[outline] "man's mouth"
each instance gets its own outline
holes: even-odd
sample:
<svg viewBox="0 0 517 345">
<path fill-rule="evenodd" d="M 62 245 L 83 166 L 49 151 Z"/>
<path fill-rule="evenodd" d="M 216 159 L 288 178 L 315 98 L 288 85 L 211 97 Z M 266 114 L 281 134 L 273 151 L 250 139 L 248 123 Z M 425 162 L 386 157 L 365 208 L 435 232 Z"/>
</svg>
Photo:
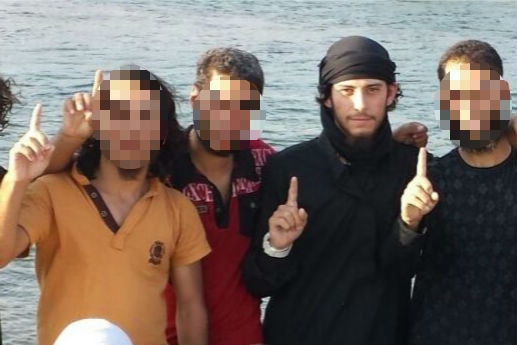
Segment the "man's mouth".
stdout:
<svg viewBox="0 0 517 345">
<path fill-rule="evenodd" d="M 351 116 L 349 119 L 352 121 L 363 122 L 372 121 L 373 119 L 372 117 L 368 116 Z"/>
<path fill-rule="evenodd" d="M 120 149 L 125 150 L 136 150 L 140 148 L 139 142 L 135 140 L 121 140 L 120 143 Z"/>
</svg>

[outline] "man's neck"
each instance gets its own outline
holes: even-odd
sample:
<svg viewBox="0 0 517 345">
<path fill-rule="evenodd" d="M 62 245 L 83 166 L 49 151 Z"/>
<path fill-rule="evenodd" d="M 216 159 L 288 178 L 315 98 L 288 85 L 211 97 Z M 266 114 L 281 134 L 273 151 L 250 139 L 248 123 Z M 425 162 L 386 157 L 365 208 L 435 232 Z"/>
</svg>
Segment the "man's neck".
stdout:
<svg viewBox="0 0 517 345">
<path fill-rule="evenodd" d="M 233 154 L 231 154 L 224 156 L 217 155 L 209 151 L 203 146 L 195 132 L 195 129 L 192 129 L 189 134 L 189 148 L 192 162 L 197 169 L 206 176 L 227 174 L 232 172 L 234 164 L 234 159 Z"/>
<path fill-rule="evenodd" d="M 122 177 L 117 166 L 102 155 L 97 173 L 97 177 L 91 181 L 92 185 L 96 188 L 104 195 L 108 195 L 125 200 L 139 200 L 149 189 L 149 182 L 147 176 L 148 165 L 146 166 L 137 174 L 133 178 L 129 179 Z"/>
<path fill-rule="evenodd" d="M 459 147 L 459 153 L 461 157 L 465 162 L 467 164 L 473 167 L 482 168 L 486 168 L 493 167 L 500 164 L 508 158 L 511 153 L 512 148 L 509 142 L 505 136 L 498 140 L 498 141 L 493 148 L 485 151 L 470 151 Z"/>
</svg>

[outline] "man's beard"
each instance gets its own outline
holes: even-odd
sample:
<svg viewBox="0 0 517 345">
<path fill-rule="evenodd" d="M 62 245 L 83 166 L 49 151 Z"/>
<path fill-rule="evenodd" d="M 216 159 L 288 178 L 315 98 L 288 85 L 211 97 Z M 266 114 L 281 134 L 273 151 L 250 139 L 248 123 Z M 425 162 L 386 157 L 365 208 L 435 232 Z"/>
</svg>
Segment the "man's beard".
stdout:
<svg viewBox="0 0 517 345">
<path fill-rule="evenodd" d="M 474 153 L 481 153 L 493 151 L 502 137 L 507 134 L 508 128 L 509 120 L 490 120 L 490 128 L 480 131 L 479 135 L 479 139 L 471 139 L 471 130 L 460 130 L 460 122 L 457 120 L 450 120 L 450 137 L 454 144 L 467 152 Z M 491 118 L 498 119 L 500 112 L 493 110 L 491 113 Z"/>
<path fill-rule="evenodd" d="M 350 145 L 357 149 L 362 150 L 368 150 L 372 147 L 374 142 L 373 137 L 358 137 L 346 136 L 346 140 L 348 143 Z"/>
<path fill-rule="evenodd" d="M 210 147 L 210 140 L 202 139 L 198 131 L 194 127 L 194 132 L 198 140 L 206 151 L 217 156 L 222 157 L 227 157 L 234 153 L 235 153 L 240 150 L 216 150 Z"/>
<path fill-rule="evenodd" d="M 128 181 L 136 180 L 140 174 L 143 170 L 147 170 L 149 168 L 148 164 L 144 164 L 143 162 L 129 161 L 120 160 L 120 161 L 115 160 L 111 160 L 110 155 L 110 150 L 104 150 L 100 153 L 117 168 L 118 173 L 119 177 L 123 180 Z M 151 151 L 151 159 L 155 159 L 159 152 L 160 151 Z"/>
<path fill-rule="evenodd" d="M 490 135 L 490 139 L 470 139 L 470 131 L 461 131 L 459 140 L 453 140 L 454 144 L 461 148 L 463 150 L 467 152 L 476 154 L 481 153 L 489 152 L 494 150 L 498 143 L 505 133 L 502 131 L 491 131 Z"/>
<path fill-rule="evenodd" d="M 231 150 L 216 150 L 210 147 L 210 140 L 206 140 L 199 138 L 201 144 L 206 151 L 217 156 L 223 157 L 227 157 L 231 155 L 234 152 Z"/>
<path fill-rule="evenodd" d="M 493 151 L 497 145 L 497 144 L 505 134 L 505 131 L 501 130 L 490 130 L 490 133 L 485 134 L 483 139 L 470 139 L 470 131 L 462 131 L 460 130 L 454 137 L 452 141 L 455 145 L 460 147 L 467 152 L 474 153 L 481 153 Z"/>
<path fill-rule="evenodd" d="M 119 176 L 122 179 L 126 181 L 136 180 L 138 176 L 143 172 L 144 167 L 141 167 L 133 169 L 129 169 L 118 167 L 117 168 Z"/>
<path fill-rule="evenodd" d="M 347 144 L 359 150 L 368 150 L 372 147 L 374 143 L 374 139 L 379 129 L 377 128 L 372 135 L 364 136 L 353 136 L 348 133 L 346 129 L 344 129 L 341 125 L 336 119 L 336 115 L 334 109 L 332 109 L 334 119 L 334 123 L 344 135 L 345 140 Z"/>
<path fill-rule="evenodd" d="M 476 154 L 488 152 L 493 151 L 497 145 L 500 139 L 496 139 L 498 140 L 484 141 L 464 142 L 460 142 L 459 147 L 465 151 L 471 153 Z"/>
</svg>

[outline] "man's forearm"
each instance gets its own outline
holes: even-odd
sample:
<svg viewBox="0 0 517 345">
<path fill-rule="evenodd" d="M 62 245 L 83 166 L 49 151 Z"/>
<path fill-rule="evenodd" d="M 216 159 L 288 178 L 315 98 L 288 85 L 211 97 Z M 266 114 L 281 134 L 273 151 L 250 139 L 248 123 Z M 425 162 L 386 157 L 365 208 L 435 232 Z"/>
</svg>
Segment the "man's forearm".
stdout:
<svg viewBox="0 0 517 345">
<path fill-rule="evenodd" d="M 12 259 L 18 255 L 16 245 L 16 235 L 19 215 L 20 213 L 22 201 L 30 181 L 24 181 L 22 182 L 13 180 L 8 172 L 5 176 L 0 186 L 0 267 L 6 266 Z"/>
<path fill-rule="evenodd" d="M 59 172 L 65 170 L 70 163 L 74 153 L 80 148 L 83 142 L 82 138 L 68 136 L 59 131 L 52 139 L 55 149 L 51 157 L 50 162 L 48 166 L 45 171 L 45 173 L 54 173 Z"/>
<path fill-rule="evenodd" d="M 263 246 L 253 246 L 248 253 L 243 264 L 242 271 L 242 276 L 248 291 L 254 296 L 259 297 L 271 296 L 280 288 L 292 280 L 294 276 L 298 273 L 299 264 L 297 259 L 290 254 L 284 257 L 273 257 L 264 252 Z"/>
<path fill-rule="evenodd" d="M 203 303 L 192 302 L 185 306 L 178 305 L 176 317 L 176 321 L 179 343 L 181 345 L 208 345 L 208 330 L 206 309 Z"/>
</svg>

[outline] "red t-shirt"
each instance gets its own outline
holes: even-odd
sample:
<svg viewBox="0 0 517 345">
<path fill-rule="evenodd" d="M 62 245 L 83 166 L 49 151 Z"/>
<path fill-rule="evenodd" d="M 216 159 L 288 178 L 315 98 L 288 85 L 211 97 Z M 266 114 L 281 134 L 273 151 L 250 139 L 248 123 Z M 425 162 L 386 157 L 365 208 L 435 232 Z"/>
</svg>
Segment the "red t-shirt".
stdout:
<svg viewBox="0 0 517 345">
<path fill-rule="evenodd" d="M 174 164 L 174 170 L 171 174 L 170 182 L 173 187 L 179 189 L 193 202 L 197 209 L 205 228 L 208 241 L 212 249 L 211 253 L 203 259 L 203 279 L 209 324 L 209 345 L 246 345 L 262 343 L 262 334 L 260 320 L 260 300 L 248 293 L 241 277 L 241 265 L 250 244 L 252 229 L 257 220 L 258 206 L 258 196 L 261 169 L 269 156 L 274 153 L 274 149 L 263 141 L 258 140 L 250 142 L 250 148 L 234 153 L 235 165 L 232 177 L 232 195 L 228 205 L 224 204 L 216 187 L 194 167 L 187 152 L 179 163 Z M 169 307 L 169 321 L 168 338 L 171 345 L 177 342 L 174 326 L 175 316 L 174 294 L 170 286 L 165 293 Z"/>
</svg>

